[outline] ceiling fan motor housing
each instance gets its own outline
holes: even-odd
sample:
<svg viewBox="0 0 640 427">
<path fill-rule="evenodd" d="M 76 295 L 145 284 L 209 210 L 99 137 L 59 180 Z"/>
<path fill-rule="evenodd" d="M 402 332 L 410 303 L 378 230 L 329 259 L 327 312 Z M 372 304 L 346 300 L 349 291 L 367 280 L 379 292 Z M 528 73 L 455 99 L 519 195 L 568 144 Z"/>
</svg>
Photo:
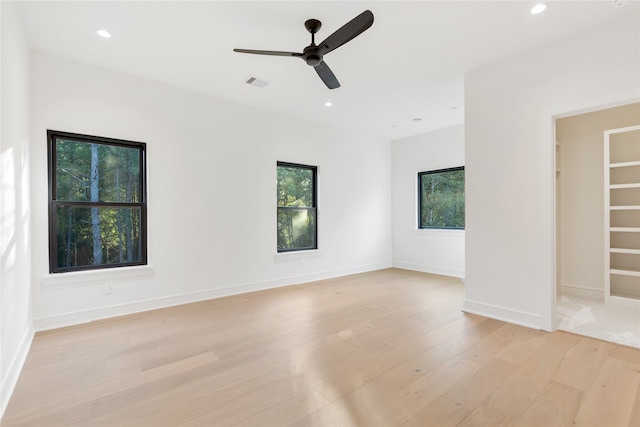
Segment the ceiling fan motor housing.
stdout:
<svg viewBox="0 0 640 427">
<path fill-rule="evenodd" d="M 322 62 L 323 58 L 322 54 L 318 51 L 318 47 L 314 44 L 306 47 L 303 51 L 303 58 L 307 64 L 314 67 L 318 65 Z"/>
</svg>

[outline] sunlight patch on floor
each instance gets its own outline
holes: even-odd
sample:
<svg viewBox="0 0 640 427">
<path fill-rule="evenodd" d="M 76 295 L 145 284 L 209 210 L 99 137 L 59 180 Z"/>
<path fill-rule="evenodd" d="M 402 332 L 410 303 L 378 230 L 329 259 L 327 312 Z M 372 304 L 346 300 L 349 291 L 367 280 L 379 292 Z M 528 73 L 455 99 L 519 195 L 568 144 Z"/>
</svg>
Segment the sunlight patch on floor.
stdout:
<svg viewBox="0 0 640 427">
<path fill-rule="evenodd" d="M 572 296 L 560 295 L 557 301 L 558 329 L 582 335 L 601 339 L 633 347 L 640 348 L 640 313 L 632 310 L 604 306 L 602 302 L 590 299 Z"/>
</svg>

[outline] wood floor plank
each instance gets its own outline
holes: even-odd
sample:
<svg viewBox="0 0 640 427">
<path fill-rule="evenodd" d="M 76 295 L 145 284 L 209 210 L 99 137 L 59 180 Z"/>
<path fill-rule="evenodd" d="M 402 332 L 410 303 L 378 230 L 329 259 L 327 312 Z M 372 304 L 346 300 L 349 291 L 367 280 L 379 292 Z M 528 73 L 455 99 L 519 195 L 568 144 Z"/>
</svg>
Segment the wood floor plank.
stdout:
<svg viewBox="0 0 640 427">
<path fill-rule="evenodd" d="M 514 332 L 518 336 L 510 342 L 496 353 L 494 357 L 516 364 L 522 364 L 543 345 L 546 340 L 547 333 L 543 331 L 530 329 L 521 327 L 517 327 L 517 325 L 511 325 L 516 327 Z"/>
<path fill-rule="evenodd" d="M 537 427 L 541 426 L 550 427 L 558 427 L 571 425 L 574 418 L 578 410 L 582 395 L 582 391 L 554 381 L 550 381 L 543 389 L 532 403 L 518 420 L 515 427 Z"/>
<path fill-rule="evenodd" d="M 607 356 L 592 386 L 586 391 L 584 399 L 574 421 L 575 425 L 599 425 L 620 426 L 629 425 L 630 419 L 636 417 L 632 412 L 635 406 L 634 398 L 640 384 L 640 365 L 631 363 Z"/>
<path fill-rule="evenodd" d="M 234 425 L 241 427 L 268 426 L 287 425 L 291 424 L 324 406 L 328 405 L 330 402 L 319 393 L 312 389 L 298 394 L 251 417 Z"/>
<path fill-rule="evenodd" d="M 486 318 L 482 318 L 470 315 L 460 316 L 460 311 L 451 309 L 448 313 L 434 317 L 430 321 L 422 322 L 418 325 L 414 325 L 413 327 L 401 328 L 394 336 L 389 338 L 389 344 L 395 347 L 401 348 L 405 348 L 410 351 L 415 355 L 438 346 L 444 342 L 463 334 L 467 335 L 470 338 L 467 340 L 470 344 L 477 341 L 478 339 L 466 333 L 468 326 L 486 320 Z"/>
<path fill-rule="evenodd" d="M 640 364 L 640 352 L 638 349 L 620 345 L 609 345 L 608 349 L 607 356 L 634 364 Z"/>
<path fill-rule="evenodd" d="M 22 372 L 1 423 L 3 427 L 105 426 L 166 427 L 189 425 L 221 427 L 240 426 L 437 426 L 566 425 L 575 424 L 630 425 L 640 424 L 640 350 L 560 332 L 546 333 L 462 312 L 463 285 L 460 279 L 403 270 L 387 269 L 134 314 L 36 334 Z"/>
<path fill-rule="evenodd" d="M 399 388 L 382 377 L 378 377 L 372 381 L 348 393 L 299 419 L 289 425 L 297 427 L 320 426 L 336 426 L 383 425 L 383 416 L 387 413 L 380 409 L 379 405 L 399 390 Z"/>
<path fill-rule="evenodd" d="M 385 425 L 400 425 L 412 417 L 425 406 L 446 393 L 452 386 L 478 369 L 480 365 L 460 357 L 454 357 L 430 371 L 428 375 L 422 376 L 401 390 L 389 399 L 379 405 L 384 415 Z"/>
<path fill-rule="evenodd" d="M 435 426 L 442 427 L 458 425 L 463 419 L 467 417 L 470 411 L 468 408 L 461 404 L 444 396 L 440 396 L 425 406 L 412 417 L 400 425 L 403 427 L 414 427 Z"/>
<path fill-rule="evenodd" d="M 29 415 L 35 417 L 34 424 L 38 423 L 37 419 L 41 418 L 41 414 L 47 411 L 58 413 L 68 408 L 76 408 L 86 403 L 89 403 L 108 395 L 115 394 L 153 382 L 159 379 L 179 373 L 205 364 L 209 364 L 217 360 L 213 354 L 209 353 L 204 353 L 199 355 L 147 371 L 142 371 L 136 374 L 124 377 L 116 381 L 112 381 L 107 383 L 89 386 L 78 390 L 74 393 L 57 393 L 53 394 L 45 401 L 41 401 L 38 405 L 38 411 L 29 410 Z M 29 421 L 29 416 L 22 418 L 26 421 Z"/>
<path fill-rule="evenodd" d="M 474 361 L 480 363 L 485 363 L 501 352 L 503 359 L 513 359 L 519 347 L 516 345 L 521 341 L 525 342 L 527 338 L 534 336 L 535 331 L 516 325 L 503 323 L 496 325 L 495 321 L 491 320 L 487 328 L 475 327 L 475 336 L 482 338 L 460 355 Z M 526 351 L 531 349 L 525 347 Z M 518 353 L 522 353 L 521 349 Z"/>
<path fill-rule="evenodd" d="M 443 395 L 447 397 L 455 402 L 468 408 L 474 408 L 480 404 L 484 399 L 507 379 L 516 369 L 516 365 L 498 358 L 493 358 L 485 363 L 481 364 L 477 370 L 459 381 Z"/>
<path fill-rule="evenodd" d="M 424 351 L 384 373 L 383 376 L 401 387 L 405 387 L 412 383 L 429 374 L 446 362 L 454 358 L 462 351 L 478 340 L 478 339 L 464 333 L 460 333 L 451 337 L 446 340 L 441 342 L 436 346 Z"/>
<path fill-rule="evenodd" d="M 113 407 L 111 412 L 103 411 L 99 419 L 100 423 L 104 425 L 156 426 L 161 425 L 215 425 L 223 420 L 224 426 L 233 425 L 252 417 L 274 406 L 282 403 L 293 396 L 308 391 L 313 384 L 309 382 L 309 374 L 283 375 L 277 372 L 265 372 L 261 375 L 250 376 L 243 381 L 226 383 L 218 376 L 208 376 L 202 369 L 197 377 L 187 377 L 175 376 L 172 383 L 159 384 L 163 386 L 150 395 L 146 389 L 143 396 L 128 404 Z"/>
<path fill-rule="evenodd" d="M 577 344 L 580 338 L 573 335 L 561 332 L 557 332 L 553 334 L 547 334 L 545 342 L 526 362 L 522 364 L 493 392 L 464 419 L 460 425 L 465 426 L 489 425 L 498 426 L 514 424 L 547 384 L 555 373 L 568 350 Z"/>
<path fill-rule="evenodd" d="M 558 370 L 554 376 L 554 380 L 582 391 L 586 391 L 591 386 L 597 375 L 608 352 L 611 345 L 601 340 L 585 338 L 581 340 L 571 349 L 566 354 Z"/>
<path fill-rule="evenodd" d="M 635 396 L 633 399 L 633 403 L 628 425 L 631 426 L 640 426 L 640 384 L 639 384 L 636 391 Z"/>
</svg>

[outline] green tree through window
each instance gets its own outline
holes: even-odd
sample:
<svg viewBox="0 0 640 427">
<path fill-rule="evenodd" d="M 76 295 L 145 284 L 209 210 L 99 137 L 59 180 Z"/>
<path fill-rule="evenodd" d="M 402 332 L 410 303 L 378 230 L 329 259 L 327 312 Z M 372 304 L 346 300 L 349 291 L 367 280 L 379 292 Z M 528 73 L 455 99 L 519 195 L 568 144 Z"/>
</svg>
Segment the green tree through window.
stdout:
<svg viewBox="0 0 640 427">
<path fill-rule="evenodd" d="M 465 181 L 464 167 L 451 168 L 418 173 L 419 203 L 419 222 L 418 227 L 422 229 L 429 228 L 461 229 L 465 228 L 465 200 L 464 193 Z"/>
<path fill-rule="evenodd" d="M 317 220 L 316 197 L 316 167 L 288 163 L 277 162 L 277 252 L 317 249 Z"/>
<path fill-rule="evenodd" d="M 49 157 L 50 273 L 89 269 L 146 264 L 145 144 L 141 143 L 53 131 L 48 131 Z"/>
</svg>

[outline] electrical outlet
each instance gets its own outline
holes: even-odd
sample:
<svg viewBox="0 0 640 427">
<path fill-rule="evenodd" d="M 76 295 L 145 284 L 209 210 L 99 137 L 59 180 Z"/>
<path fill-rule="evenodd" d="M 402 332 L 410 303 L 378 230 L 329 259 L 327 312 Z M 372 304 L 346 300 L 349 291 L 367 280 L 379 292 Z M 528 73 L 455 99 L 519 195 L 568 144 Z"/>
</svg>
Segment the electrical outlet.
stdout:
<svg viewBox="0 0 640 427">
<path fill-rule="evenodd" d="M 112 282 L 106 282 L 104 286 L 104 294 L 106 295 L 113 294 L 115 291 L 114 286 Z"/>
</svg>

